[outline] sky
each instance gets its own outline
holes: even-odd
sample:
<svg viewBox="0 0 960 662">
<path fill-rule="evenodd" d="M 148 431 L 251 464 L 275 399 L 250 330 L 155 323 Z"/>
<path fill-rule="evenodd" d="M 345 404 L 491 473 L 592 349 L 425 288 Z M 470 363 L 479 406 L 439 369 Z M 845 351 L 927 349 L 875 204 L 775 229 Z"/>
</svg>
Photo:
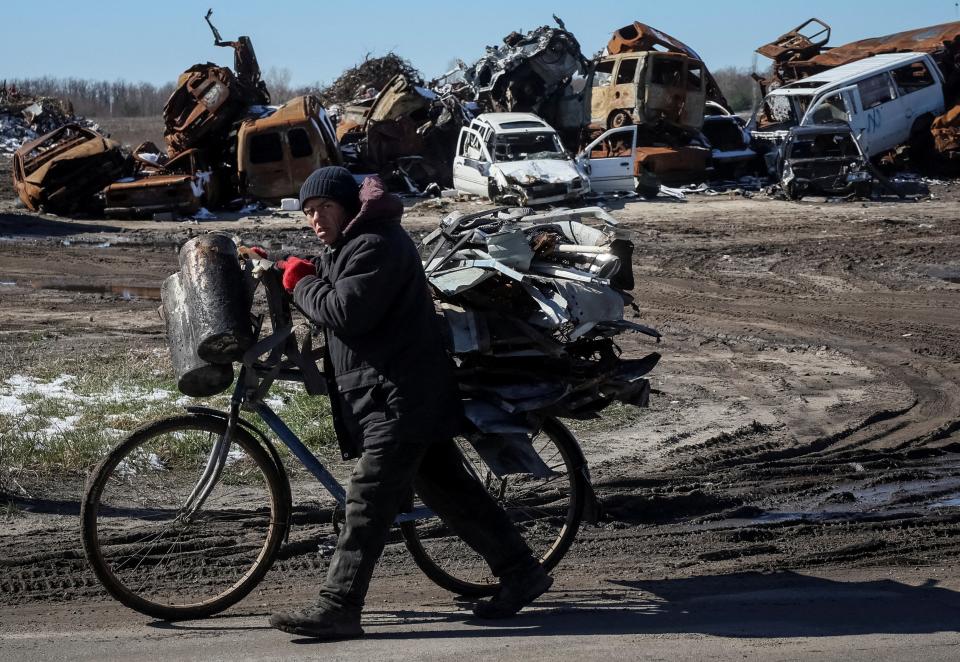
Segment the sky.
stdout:
<svg viewBox="0 0 960 662">
<path fill-rule="evenodd" d="M 263 72 L 288 69 L 292 86 L 329 82 L 369 54 L 376 56 L 392 51 L 411 61 L 428 79 L 447 71 L 458 57 L 470 64 L 512 30 L 525 31 L 552 22 L 552 13 L 563 19 L 589 57 L 603 48 L 614 30 L 638 20 L 673 35 L 697 51 L 711 70 L 727 66 L 753 67 L 754 49 L 815 15 L 833 26 L 832 45 L 960 19 L 960 8 L 953 0 L 793 0 L 750 2 L 744 0 L 672 1 L 555 0 L 551 2 L 490 0 L 429 0 L 344 2 L 261 0 L 233 0 L 229 2 L 176 0 L 107 2 L 45 0 L 36 15 L 33 2 L 8 2 L 3 10 L 3 34 L 0 38 L 0 79 L 46 76 L 166 83 L 193 64 L 208 61 L 231 66 L 232 51 L 213 46 L 211 34 L 203 18 L 208 6 L 214 9 L 213 20 L 225 40 L 244 34 L 251 37 Z M 758 63 L 762 69 L 769 62 L 760 56 Z"/>
</svg>

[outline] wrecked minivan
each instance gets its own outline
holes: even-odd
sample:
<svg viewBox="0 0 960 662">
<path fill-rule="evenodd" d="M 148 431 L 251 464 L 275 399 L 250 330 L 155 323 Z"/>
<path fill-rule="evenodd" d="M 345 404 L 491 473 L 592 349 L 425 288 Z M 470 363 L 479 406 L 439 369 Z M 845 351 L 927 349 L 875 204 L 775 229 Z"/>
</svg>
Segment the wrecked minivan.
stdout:
<svg viewBox="0 0 960 662">
<path fill-rule="evenodd" d="M 618 128 L 630 124 L 659 126 L 663 124 L 689 131 L 697 131 L 702 127 L 707 94 L 703 63 L 684 54 L 649 51 L 645 52 L 630 52 L 604 57 L 597 64 L 593 77 L 591 95 L 591 122 L 609 128 Z"/>
<path fill-rule="evenodd" d="M 525 206 L 579 200 L 590 190 L 589 180 L 581 166 L 574 161 L 566 151 L 556 131 L 538 116 L 528 113 L 485 113 L 472 120 L 470 125 L 461 129 L 456 148 L 453 170 L 454 188 L 461 192 L 478 195 L 499 202 L 509 202 Z"/>
<path fill-rule="evenodd" d="M 871 158 L 910 141 L 914 135 L 928 130 L 933 119 L 944 111 L 943 76 L 930 55 L 923 53 L 893 53 L 873 56 L 834 68 L 775 89 L 767 95 L 748 125 L 758 150 L 768 153 L 784 140 L 793 127 L 845 122 L 850 125 L 864 154 Z"/>
<path fill-rule="evenodd" d="M 329 165 L 341 165 L 342 161 L 335 130 L 319 100 L 311 95 L 295 98 L 260 119 L 243 121 L 237 136 L 237 160 L 241 192 L 260 199 L 278 200 L 284 197 L 296 197 L 303 182 L 317 168 Z"/>
</svg>

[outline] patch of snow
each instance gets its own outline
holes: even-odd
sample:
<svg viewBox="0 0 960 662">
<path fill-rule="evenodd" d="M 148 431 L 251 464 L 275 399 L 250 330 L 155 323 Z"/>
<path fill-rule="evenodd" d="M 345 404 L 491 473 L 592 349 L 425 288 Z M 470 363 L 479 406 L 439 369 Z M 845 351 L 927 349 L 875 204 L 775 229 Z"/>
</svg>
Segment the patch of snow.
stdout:
<svg viewBox="0 0 960 662">
<path fill-rule="evenodd" d="M 204 207 L 202 207 L 193 214 L 192 218 L 195 220 L 216 220 L 217 216 L 209 211 Z"/>
</svg>

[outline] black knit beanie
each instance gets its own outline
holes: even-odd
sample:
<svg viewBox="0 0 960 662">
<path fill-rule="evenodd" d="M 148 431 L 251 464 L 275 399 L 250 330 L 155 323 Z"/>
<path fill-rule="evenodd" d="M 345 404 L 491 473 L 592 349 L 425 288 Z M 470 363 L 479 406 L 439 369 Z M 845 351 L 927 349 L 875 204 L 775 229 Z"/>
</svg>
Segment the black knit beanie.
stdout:
<svg viewBox="0 0 960 662">
<path fill-rule="evenodd" d="M 348 213 L 348 218 L 353 218 L 360 210 L 359 187 L 351 174 L 346 168 L 339 166 L 327 166 L 315 170 L 306 180 L 300 189 L 299 200 L 302 209 L 305 202 L 311 198 L 319 197 L 332 199 L 341 204 Z"/>
</svg>

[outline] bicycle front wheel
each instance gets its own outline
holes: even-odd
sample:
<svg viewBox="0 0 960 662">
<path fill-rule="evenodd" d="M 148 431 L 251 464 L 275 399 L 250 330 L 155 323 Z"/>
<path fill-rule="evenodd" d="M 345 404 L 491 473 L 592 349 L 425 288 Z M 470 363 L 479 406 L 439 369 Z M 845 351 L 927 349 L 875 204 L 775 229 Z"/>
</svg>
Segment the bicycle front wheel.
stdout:
<svg viewBox="0 0 960 662">
<path fill-rule="evenodd" d="M 216 613 L 238 602 L 258 583 L 269 568 L 285 536 L 289 518 L 289 494 L 271 457 L 247 431 L 237 426 L 223 473 L 201 507 L 190 513 L 183 507 L 201 477 L 214 443 L 226 433 L 226 420 L 213 416 L 192 414 L 165 418 L 138 429 L 112 450 L 91 475 L 81 509 L 83 547 L 90 564 L 110 594 L 123 604 L 142 613 L 165 620 L 200 618 Z"/>
<path fill-rule="evenodd" d="M 555 567 L 573 543 L 581 522 L 587 497 L 587 476 L 579 461 L 581 456 L 576 440 L 557 419 L 547 419 L 541 432 L 532 439 L 533 447 L 551 471 L 551 475 L 541 478 L 525 474 L 515 474 L 497 478 L 467 440 L 457 439 L 467 467 L 485 486 L 490 494 L 507 513 L 545 569 L 549 571 Z M 470 548 L 445 525 L 438 516 L 426 519 L 404 522 L 400 526 L 407 548 L 422 571 L 437 584 L 457 594 L 470 597 L 478 597 L 495 594 L 500 580 L 493 575 L 481 556 Z"/>
</svg>

